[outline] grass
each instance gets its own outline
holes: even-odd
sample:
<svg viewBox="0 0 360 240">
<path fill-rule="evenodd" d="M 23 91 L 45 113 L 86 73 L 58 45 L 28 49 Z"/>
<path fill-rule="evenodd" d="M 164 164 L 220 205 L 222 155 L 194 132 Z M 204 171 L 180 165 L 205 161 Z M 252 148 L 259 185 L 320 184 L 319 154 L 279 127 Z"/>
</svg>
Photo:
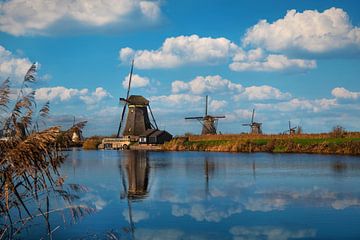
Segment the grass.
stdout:
<svg viewBox="0 0 360 240">
<path fill-rule="evenodd" d="M 164 150 L 173 150 L 182 151 L 186 150 L 197 151 L 209 151 L 232 152 L 274 152 L 278 153 L 283 152 L 306 153 L 346 154 L 360 155 L 360 132 L 353 132 L 351 133 L 347 133 L 341 137 L 334 137 L 334 135 L 330 133 L 326 134 L 320 134 L 278 135 L 258 135 L 246 134 L 214 135 L 208 135 L 204 136 L 198 135 L 193 135 L 185 137 L 176 138 L 164 145 Z"/>
</svg>

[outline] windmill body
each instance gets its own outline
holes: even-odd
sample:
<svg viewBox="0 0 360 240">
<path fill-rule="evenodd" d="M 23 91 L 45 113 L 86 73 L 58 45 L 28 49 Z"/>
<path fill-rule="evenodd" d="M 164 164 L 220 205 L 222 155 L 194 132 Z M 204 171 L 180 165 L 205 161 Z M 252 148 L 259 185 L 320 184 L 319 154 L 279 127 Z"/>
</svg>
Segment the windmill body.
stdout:
<svg viewBox="0 0 360 240">
<path fill-rule="evenodd" d="M 125 127 L 122 134 L 124 136 L 138 136 L 144 132 L 149 129 L 153 129 L 152 124 L 151 124 L 148 112 L 149 101 L 142 96 L 136 95 L 132 95 L 128 98 L 127 102 L 128 110 Z"/>
<path fill-rule="evenodd" d="M 201 135 L 216 134 L 217 134 L 217 128 L 218 120 L 221 118 L 225 118 L 225 116 L 216 116 L 208 115 L 208 96 L 206 96 L 206 97 L 205 116 L 195 117 L 186 117 L 185 120 L 197 120 L 202 124 L 202 128 Z"/>
<path fill-rule="evenodd" d="M 117 135 L 117 139 L 121 138 L 130 140 L 130 142 L 136 142 L 148 144 L 151 137 L 152 137 L 152 144 L 159 144 L 163 143 L 172 139 L 172 135 L 168 132 L 159 130 L 150 106 L 149 100 L 140 95 L 130 95 L 131 80 L 133 71 L 133 66 L 134 62 L 133 60 L 130 73 L 129 78 L 128 88 L 126 98 L 120 98 L 120 102 L 123 104 L 123 108 L 121 116 Z M 122 128 L 126 110 L 127 110 L 127 114 L 125 123 L 125 127 Z M 120 137 L 121 130 L 123 130 L 121 135 Z M 128 143 L 125 143 L 127 148 Z"/>
<path fill-rule="evenodd" d="M 291 135 L 297 134 L 296 133 L 297 126 L 293 127 L 291 127 L 291 121 L 289 120 L 288 124 L 290 125 L 288 125 L 289 129 L 283 132 L 285 133 L 289 132 L 290 136 Z"/>
<path fill-rule="evenodd" d="M 241 124 L 244 126 L 249 126 L 250 128 L 250 133 L 253 134 L 262 134 L 262 123 L 256 122 L 254 120 L 255 113 L 255 109 L 253 109 L 251 121 L 250 123 Z"/>
</svg>

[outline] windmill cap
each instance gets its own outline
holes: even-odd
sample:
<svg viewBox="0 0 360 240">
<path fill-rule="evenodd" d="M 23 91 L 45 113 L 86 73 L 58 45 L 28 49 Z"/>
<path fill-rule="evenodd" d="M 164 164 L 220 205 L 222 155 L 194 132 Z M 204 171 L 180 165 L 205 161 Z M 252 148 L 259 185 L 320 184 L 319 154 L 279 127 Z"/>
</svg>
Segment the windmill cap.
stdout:
<svg viewBox="0 0 360 240">
<path fill-rule="evenodd" d="M 149 100 L 148 100 L 142 96 L 140 95 L 132 95 L 127 99 L 129 100 L 127 100 L 129 104 L 134 105 L 147 105 L 149 104 Z"/>
</svg>

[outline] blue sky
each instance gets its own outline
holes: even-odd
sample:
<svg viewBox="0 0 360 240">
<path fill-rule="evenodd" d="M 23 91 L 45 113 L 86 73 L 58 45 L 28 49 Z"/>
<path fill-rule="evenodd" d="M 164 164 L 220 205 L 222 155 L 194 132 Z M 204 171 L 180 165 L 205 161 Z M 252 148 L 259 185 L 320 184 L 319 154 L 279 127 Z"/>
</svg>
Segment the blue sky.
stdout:
<svg viewBox="0 0 360 240">
<path fill-rule="evenodd" d="M 226 115 L 227 119 L 219 121 L 219 130 L 224 133 L 247 132 L 247 128 L 240 125 L 249 120 L 252 108 L 256 108 L 256 121 L 263 122 L 264 133 L 277 133 L 286 130 L 288 119 L 295 125 L 300 124 L 306 132 L 325 132 L 339 124 L 352 131 L 359 131 L 360 109 L 360 88 L 359 84 L 360 66 L 360 3 L 356 1 L 279 1 L 216 1 L 139 1 L 121 0 L 90 1 L 80 0 L 31 1 L 9 0 L 0 2 L 0 79 L 10 77 L 13 81 L 13 87 L 17 87 L 21 77 L 32 62 L 39 62 L 39 81 L 33 88 L 37 90 L 36 98 L 39 103 L 50 100 L 53 124 L 70 125 L 73 118 L 88 120 L 86 135 L 116 133 L 121 107 L 117 100 L 126 94 L 124 81 L 130 70 L 130 59 L 135 57 L 135 65 L 132 94 L 140 94 L 149 99 L 159 126 L 175 134 L 190 132 L 199 133 L 201 126 L 196 122 L 186 122 L 183 117 L 203 115 L 205 95 L 210 95 L 210 114 Z"/>
</svg>

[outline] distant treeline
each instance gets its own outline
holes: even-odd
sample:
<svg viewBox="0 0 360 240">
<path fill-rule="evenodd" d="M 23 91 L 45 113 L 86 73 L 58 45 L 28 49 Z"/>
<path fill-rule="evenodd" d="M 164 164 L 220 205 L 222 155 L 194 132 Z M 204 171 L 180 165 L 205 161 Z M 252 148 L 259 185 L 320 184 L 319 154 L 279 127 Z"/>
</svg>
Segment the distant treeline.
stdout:
<svg viewBox="0 0 360 240">
<path fill-rule="evenodd" d="M 163 149 L 173 151 L 207 151 L 230 152 L 262 152 L 285 153 L 307 153 L 330 154 L 360 155 L 360 132 L 348 132 L 337 135 L 338 133 L 330 132 L 332 133 L 312 134 L 306 134 L 286 135 L 282 134 L 276 135 L 237 134 L 209 135 L 194 135 L 183 137 L 178 137 L 169 142 L 164 144 Z"/>
</svg>

